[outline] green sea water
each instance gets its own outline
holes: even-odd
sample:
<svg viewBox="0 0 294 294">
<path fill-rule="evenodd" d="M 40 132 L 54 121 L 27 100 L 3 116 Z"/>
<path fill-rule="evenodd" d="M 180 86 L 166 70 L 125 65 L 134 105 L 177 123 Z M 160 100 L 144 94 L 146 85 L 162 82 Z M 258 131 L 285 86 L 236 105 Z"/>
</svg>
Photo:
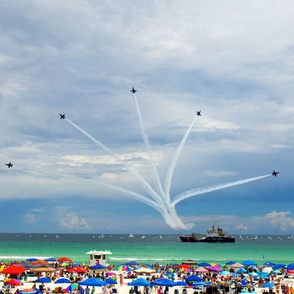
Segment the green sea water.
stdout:
<svg viewBox="0 0 294 294">
<path fill-rule="evenodd" d="M 13 260 L 22 261 L 32 257 L 42 258 L 51 257 L 59 258 L 65 256 L 77 263 L 88 263 L 89 257 L 86 253 L 91 250 L 103 251 L 108 250 L 113 253 L 108 258 L 109 264 L 115 265 L 127 262 L 133 260 L 148 264 L 158 263 L 164 265 L 174 263 L 180 263 L 188 259 L 191 259 L 197 262 L 205 261 L 211 263 L 224 263 L 231 261 L 242 262 L 249 259 L 254 261 L 260 265 L 267 261 L 288 264 L 294 262 L 294 238 L 287 236 L 258 236 L 258 240 L 252 240 L 250 236 L 242 236 L 242 240 L 238 235 L 235 243 L 182 243 L 177 235 L 144 235 L 134 235 L 133 239 L 126 235 L 106 235 L 102 236 L 90 234 L 49 234 L 3 234 L 0 234 L 0 260 Z"/>
</svg>

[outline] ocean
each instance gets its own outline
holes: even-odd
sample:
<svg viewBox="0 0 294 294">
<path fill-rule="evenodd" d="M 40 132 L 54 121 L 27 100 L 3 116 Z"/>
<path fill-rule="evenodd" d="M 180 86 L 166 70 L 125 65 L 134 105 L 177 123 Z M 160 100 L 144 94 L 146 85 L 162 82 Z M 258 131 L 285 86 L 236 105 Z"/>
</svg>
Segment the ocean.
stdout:
<svg viewBox="0 0 294 294">
<path fill-rule="evenodd" d="M 242 262 L 249 259 L 260 265 L 267 261 L 278 263 L 290 264 L 294 262 L 294 238 L 290 236 L 258 236 L 258 240 L 252 240 L 252 236 L 236 236 L 236 243 L 185 243 L 181 242 L 178 235 L 143 235 L 135 235 L 129 239 L 129 235 L 117 234 L 94 235 L 92 234 L 26 234 L 2 233 L 0 236 L 0 260 L 9 261 L 22 261 L 28 258 L 33 257 L 44 259 L 48 257 L 67 257 L 71 259 L 76 263 L 83 263 L 87 264 L 89 257 L 86 253 L 91 250 L 103 251 L 108 250 L 112 252 L 112 255 L 108 256 L 108 263 L 112 265 L 118 265 L 133 260 L 148 264 L 158 263 L 164 265 L 174 263 L 181 263 L 187 259 L 191 259 L 197 262 L 219 263 L 223 264 L 229 261 Z"/>
</svg>

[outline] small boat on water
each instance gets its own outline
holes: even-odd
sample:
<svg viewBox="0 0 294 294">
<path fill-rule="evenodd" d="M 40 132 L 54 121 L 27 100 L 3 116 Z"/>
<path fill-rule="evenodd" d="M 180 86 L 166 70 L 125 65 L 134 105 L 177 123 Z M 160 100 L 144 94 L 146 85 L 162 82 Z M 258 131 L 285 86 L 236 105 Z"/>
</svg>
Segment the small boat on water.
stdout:
<svg viewBox="0 0 294 294">
<path fill-rule="evenodd" d="M 199 242 L 218 243 L 235 242 L 235 238 L 234 236 L 230 236 L 220 228 L 216 228 L 214 224 L 208 231 L 207 229 L 207 235 L 192 233 L 191 236 L 179 236 L 182 242 Z M 202 236 L 202 237 L 198 239 L 196 236 Z"/>
</svg>

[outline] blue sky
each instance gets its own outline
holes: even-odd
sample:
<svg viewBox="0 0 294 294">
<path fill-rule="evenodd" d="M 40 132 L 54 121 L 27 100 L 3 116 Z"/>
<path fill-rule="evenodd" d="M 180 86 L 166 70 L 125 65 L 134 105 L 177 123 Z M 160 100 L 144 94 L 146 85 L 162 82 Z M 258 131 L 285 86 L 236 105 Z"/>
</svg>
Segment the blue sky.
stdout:
<svg viewBox="0 0 294 294">
<path fill-rule="evenodd" d="M 249 183 L 188 198 L 175 205 L 175 215 L 183 224 L 194 223 L 194 231 L 203 233 L 213 222 L 233 234 L 292 234 L 294 225 L 293 185 L 293 130 L 294 126 L 293 73 L 293 40 L 290 29 L 294 24 L 294 7 L 292 1 L 205 1 L 123 1 L 106 1 L 74 0 L 54 1 L 21 0 L 17 1 L 0 1 L 0 123 L 0 149 L 3 166 L 0 172 L 1 232 L 154 233 L 177 233 L 179 228 L 172 228 L 160 212 L 150 206 L 99 183 L 117 186 L 134 192 L 154 201 L 130 169 L 134 170 L 155 190 L 154 171 L 150 167 L 150 162 L 155 164 L 162 186 L 169 165 L 182 139 L 195 117 L 195 110 L 202 110 L 202 116 L 197 118 L 179 157 L 171 180 L 170 199 L 183 192 L 195 188 L 208 187 L 270 174 L 273 169 L 280 171 L 278 178 L 269 177 Z M 144 143 L 134 96 L 129 90 L 134 86 L 138 91 L 136 95 L 144 126 L 150 140 L 151 154 Z M 67 121 L 59 119 L 59 113 L 65 113 L 67 118 L 110 149 L 116 156 L 110 155 Z M 3 165 L 10 161 L 14 164 L 12 170 Z M 181 227 L 182 231 L 188 233 L 193 229 Z M 166 198 L 161 206 L 167 205 Z"/>
</svg>

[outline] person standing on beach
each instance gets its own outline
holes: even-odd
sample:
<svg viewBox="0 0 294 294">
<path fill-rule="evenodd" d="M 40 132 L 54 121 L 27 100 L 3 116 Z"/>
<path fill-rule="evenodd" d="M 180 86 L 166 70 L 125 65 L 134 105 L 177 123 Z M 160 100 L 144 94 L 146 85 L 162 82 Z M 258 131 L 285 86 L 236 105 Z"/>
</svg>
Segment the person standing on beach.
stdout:
<svg viewBox="0 0 294 294">
<path fill-rule="evenodd" d="M 87 286 L 85 290 L 85 294 L 90 294 L 90 290 L 88 286 Z"/>
</svg>

